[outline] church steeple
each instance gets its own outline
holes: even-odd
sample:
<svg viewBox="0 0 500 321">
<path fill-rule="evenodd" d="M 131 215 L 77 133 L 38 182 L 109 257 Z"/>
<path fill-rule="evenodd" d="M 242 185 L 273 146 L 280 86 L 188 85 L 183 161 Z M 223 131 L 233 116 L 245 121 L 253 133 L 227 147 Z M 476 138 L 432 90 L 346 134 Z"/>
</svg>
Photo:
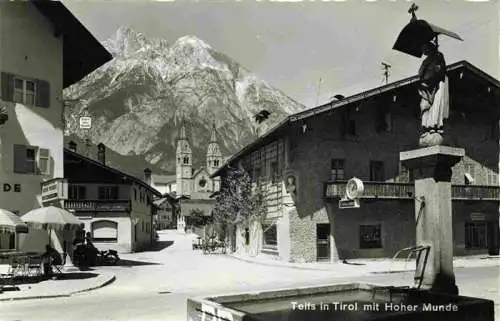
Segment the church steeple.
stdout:
<svg viewBox="0 0 500 321">
<path fill-rule="evenodd" d="M 183 121 L 180 128 L 179 133 L 177 140 L 176 153 L 176 191 L 179 196 L 185 195 L 187 196 L 191 195 L 192 166 L 192 152 L 189 141 L 187 137 L 186 130 L 186 125 L 185 121 Z"/>
<path fill-rule="evenodd" d="M 222 164 L 222 154 L 218 142 L 215 122 L 214 121 L 211 131 L 210 135 L 210 139 L 207 150 L 207 170 L 211 176 Z"/>
<path fill-rule="evenodd" d="M 216 127 L 215 122 L 213 122 L 212 127 L 210 134 L 210 139 L 209 143 L 217 143 L 216 131 Z"/>
</svg>

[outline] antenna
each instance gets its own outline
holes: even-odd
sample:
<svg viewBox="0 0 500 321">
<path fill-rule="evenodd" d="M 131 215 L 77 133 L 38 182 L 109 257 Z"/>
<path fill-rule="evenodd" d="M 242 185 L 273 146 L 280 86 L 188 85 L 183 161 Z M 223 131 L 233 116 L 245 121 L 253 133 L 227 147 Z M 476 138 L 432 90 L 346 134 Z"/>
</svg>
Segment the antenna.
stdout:
<svg viewBox="0 0 500 321">
<path fill-rule="evenodd" d="M 319 104 L 319 100 L 321 85 L 322 78 L 320 76 L 318 83 L 317 93 L 316 106 L 320 105 Z"/>
<path fill-rule="evenodd" d="M 383 73 L 385 80 L 386 84 L 388 84 L 389 74 L 389 70 L 392 66 L 390 64 L 383 62 L 381 62 L 382 68 L 384 71 L 384 75 Z"/>
</svg>

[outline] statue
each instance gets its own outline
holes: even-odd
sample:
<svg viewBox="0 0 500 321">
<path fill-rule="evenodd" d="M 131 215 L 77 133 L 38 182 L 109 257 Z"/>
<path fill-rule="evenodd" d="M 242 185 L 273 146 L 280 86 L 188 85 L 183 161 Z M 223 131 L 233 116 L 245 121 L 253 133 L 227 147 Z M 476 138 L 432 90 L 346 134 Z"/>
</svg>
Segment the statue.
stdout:
<svg viewBox="0 0 500 321">
<path fill-rule="evenodd" d="M 422 132 L 419 143 L 422 146 L 438 145 L 442 143 L 442 136 L 444 128 L 444 121 L 449 117 L 449 103 L 448 80 L 446 73 L 446 64 L 442 53 L 438 51 L 437 45 L 430 41 L 422 46 L 423 55 L 426 56 L 419 70 L 420 86 L 418 90 L 421 97 L 420 105 Z"/>
<path fill-rule="evenodd" d="M 445 121 L 449 115 L 449 103 L 448 80 L 446 73 L 446 65 L 443 54 L 438 51 L 438 35 L 442 34 L 460 40 L 464 41 L 458 34 L 436 26 L 424 20 L 417 19 L 415 12 L 419 7 L 413 3 L 408 12 L 411 16 L 410 23 L 406 25 L 400 33 L 392 49 L 394 49 L 418 58 L 425 56 L 419 71 L 419 76 L 420 80 L 418 92 L 421 98 L 420 106 L 422 131 L 419 141 L 419 146 L 424 147 L 442 144 Z"/>
</svg>

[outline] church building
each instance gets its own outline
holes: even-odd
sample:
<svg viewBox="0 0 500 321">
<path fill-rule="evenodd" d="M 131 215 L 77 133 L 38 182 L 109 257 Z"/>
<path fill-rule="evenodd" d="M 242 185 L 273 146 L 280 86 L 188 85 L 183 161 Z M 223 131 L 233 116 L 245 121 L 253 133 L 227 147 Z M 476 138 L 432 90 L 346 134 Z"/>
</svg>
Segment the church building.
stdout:
<svg viewBox="0 0 500 321">
<path fill-rule="evenodd" d="M 207 149 L 205 166 L 195 169 L 193 166 L 193 155 L 190 142 L 186 133 L 186 123 L 182 124 L 177 140 L 176 155 L 176 195 L 182 198 L 180 202 L 180 211 L 177 223 L 177 227 L 179 231 L 184 231 L 189 224 L 188 218 L 193 211 L 201 211 L 206 216 L 210 216 L 215 202 L 210 196 L 220 188 L 220 177 L 210 178 L 219 168 L 222 164 L 223 158 L 217 139 L 215 123 L 212 127 L 208 144 Z"/>
</svg>

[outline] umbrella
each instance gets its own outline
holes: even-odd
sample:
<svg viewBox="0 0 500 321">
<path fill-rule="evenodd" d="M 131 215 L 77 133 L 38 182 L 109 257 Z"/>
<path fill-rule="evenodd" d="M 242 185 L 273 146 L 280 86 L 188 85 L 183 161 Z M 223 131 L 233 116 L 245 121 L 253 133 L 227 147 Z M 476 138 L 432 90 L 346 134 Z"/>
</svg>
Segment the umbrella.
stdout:
<svg viewBox="0 0 500 321">
<path fill-rule="evenodd" d="M 0 209 L 0 232 L 15 233 L 28 233 L 28 227 L 25 222 L 23 222 L 19 216 L 13 213 L 3 209 Z"/>
<path fill-rule="evenodd" d="M 33 227 L 37 229 L 44 229 L 49 230 L 49 242 L 50 238 L 51 230 L 55 229 L 56 230 L 69 230 L 78 228 L 82 223 L 79 219 L 69 212 L 61 208 L 51 206 L 35 209 L 25 214 L 20 218 L 29 226 Z"/>
<path fill-rule="evenodd" d="M 443 34 L 459 40 L 463 40 L 459 35 L 455 33 L 434 25 L 424 20 L 417 20 L 415 19 L 405 26 L 399 35 L 392 49 L 394 49 L 419 58 L 422 57 L 422 46 L 432 40 L 440 34 Z"/>
</svg>

